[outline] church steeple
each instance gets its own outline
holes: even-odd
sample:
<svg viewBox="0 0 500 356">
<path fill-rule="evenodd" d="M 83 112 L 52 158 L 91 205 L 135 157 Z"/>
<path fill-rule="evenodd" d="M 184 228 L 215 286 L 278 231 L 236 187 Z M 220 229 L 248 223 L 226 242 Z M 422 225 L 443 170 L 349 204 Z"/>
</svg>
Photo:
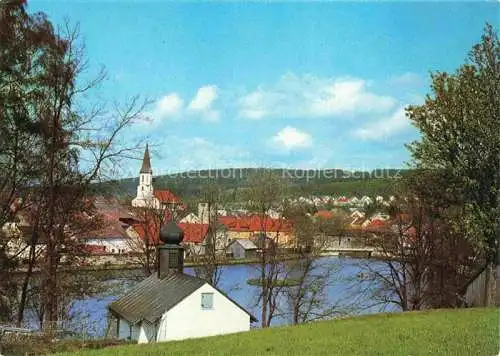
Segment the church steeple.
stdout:
<svg viewBox="0 0 500 356">
<path fill-rule="evenodd" d="M 137 188 L 137 193 L 136 197 L 132 202 L 132 206 L 149 206 L 152 204 L 153 194 L 152 175 L 152 171 L 148 145 L 146 145 L 142 165 L 140 170 L 139 179 L 139 184 Z"/>
<path fill-rule="evenodd" d="M 141 174 L 144 173 L 152 174 L 152 171 L 150 157 L 149 153 L 148 144 L 146 144 L 146 148 L 144 154 L 142 165 L 140 171 Z"/>
</svg>

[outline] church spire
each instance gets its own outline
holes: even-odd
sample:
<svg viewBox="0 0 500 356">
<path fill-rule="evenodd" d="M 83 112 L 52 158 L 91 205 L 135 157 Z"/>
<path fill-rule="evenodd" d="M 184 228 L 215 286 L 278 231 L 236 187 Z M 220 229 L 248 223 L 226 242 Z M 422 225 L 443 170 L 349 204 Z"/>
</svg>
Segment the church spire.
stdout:
<svg viewBox="0 0 500 356">
<path fill-rule="evenodd" d="M 148 144 L 146 144 L 146 148 L 144 154 L 142 165 L 141 170 L 140 168 L 140 173 L 147 173 L 152 174 L 152 172 L 150 158 L 148 146 Z"/>
</svg>

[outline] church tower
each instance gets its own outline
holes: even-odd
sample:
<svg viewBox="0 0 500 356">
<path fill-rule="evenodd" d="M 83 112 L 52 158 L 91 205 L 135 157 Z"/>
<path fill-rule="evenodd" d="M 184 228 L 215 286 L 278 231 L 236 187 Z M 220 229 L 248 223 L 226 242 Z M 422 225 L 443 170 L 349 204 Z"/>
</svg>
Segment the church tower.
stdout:
<svg viewBox="0 0 500 356">
<path fill-rule="evenodd" d="M 153 195 L 152 172 L 151 163 L 148 145 L 146 145 L 142 165 L 139 174 L 139 184 L 137 188 L 137 193 L 136 198 L 132 202 L 132 206 L 147 206 L 149 202 L 153 201 Z"/>
</svg>

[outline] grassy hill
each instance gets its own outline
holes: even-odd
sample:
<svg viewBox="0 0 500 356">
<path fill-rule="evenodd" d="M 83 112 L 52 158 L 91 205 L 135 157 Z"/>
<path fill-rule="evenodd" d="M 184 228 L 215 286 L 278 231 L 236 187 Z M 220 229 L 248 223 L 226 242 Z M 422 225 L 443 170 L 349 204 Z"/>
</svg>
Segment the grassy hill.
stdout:
<svg viewBox="0 0 500 356">
<path fill-rule="evenodd" d="M 284 178 L 290 186 L 290 193 L 295 196 L 302 195 L 335 195 L 358 196 L 367 195 L 371 196 L 378 195 L 388 196 L 394 192 L 394 184 L 403 176 L 411 172 L 407 170 L 383 169 L 368 171 L 349 172 L 337 169 L 317 170 L 307 170 L 273 169 L 274 173 Z M 204 189 L 209 184 L 218 184 L 231 200 L 238 201 L 242 191 L 248 186 L 248 177 L 258 169 L 249 168 L 233 168 L 235 169 L 205 170 L 158 176 L 153 179 L 155 187 L 167 187 L 185 200 L 201 196 Z M 96 186 L 98 190 L 107 194 L 123 197 L 135 197 L 138 178 L 127 178 L 119 180 L 111 181 Z"/>
<path fill-rule="evenodd" d="M 499 328 L 500 314 L 498 309 L 462 309 L 390 314 L 381 314 L 334 321 L 326 321 L 291 327 L 280 327 L 223 336 L 155 344 L 122 346 L 99 350 L 80 351 L 71 355 L 119 356 L 138 355 L 307 355 L 462 355 L 485 355 L 490 356 L 497 355 L 499 351 Z"/>
</svg>

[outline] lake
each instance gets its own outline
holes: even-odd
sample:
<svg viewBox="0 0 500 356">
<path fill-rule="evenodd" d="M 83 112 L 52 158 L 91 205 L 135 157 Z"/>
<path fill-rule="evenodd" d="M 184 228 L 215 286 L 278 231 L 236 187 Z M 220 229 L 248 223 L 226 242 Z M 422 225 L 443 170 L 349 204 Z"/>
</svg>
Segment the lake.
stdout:
<svg viewBox="0 0 500 356">
<path fill-rule="evenodd" d="M 315 273 L 328 275 L 328 281 L 325 291 L 325 303 L 334 306 L 338 316 L 348 314 L 362 314 L 393 311 L 397 310 L 394 306 L 380 305 L 374 298 L 373 293 L 377 286 L 373 280 L 365 280 L 358 278 L 360 272 L 365 271 L 366 266 L 373 268 L 383 268 L 384 265 L 382 261 L 332 257 L 323 257 L 316 260 L 318 267 Z M 72 310 L 76 317 L 75 323 L 92 335 L 104 335 L 107 327 L 107 305 L 119 297 L 119 296 L 141 280 L 136 278 L 116 277 L 102 282 L 106 293 L 73 302 Z M 248 279 L 257 278 L 259 274 L 257 266 L 250 264 L 248 265 L 237 265 L 223 266 L 221 278 L 218 287 L 259 319 L 261 315 L 261 310 L 257 302 L 260 287 L 247 284 Z M 291 322 L 291 315 L 286 313 L 276 317 L 271 324 L 273 326 L 286 324 Z M 282 311 L 290 310 L 287 306 L 288 298 L 284 295 L 278 303 Z M 194 275 L 193 268 L 185 268 L 185 273 Z M 259 327 L 260 321 L 252 326 Z"/>
</svg>

